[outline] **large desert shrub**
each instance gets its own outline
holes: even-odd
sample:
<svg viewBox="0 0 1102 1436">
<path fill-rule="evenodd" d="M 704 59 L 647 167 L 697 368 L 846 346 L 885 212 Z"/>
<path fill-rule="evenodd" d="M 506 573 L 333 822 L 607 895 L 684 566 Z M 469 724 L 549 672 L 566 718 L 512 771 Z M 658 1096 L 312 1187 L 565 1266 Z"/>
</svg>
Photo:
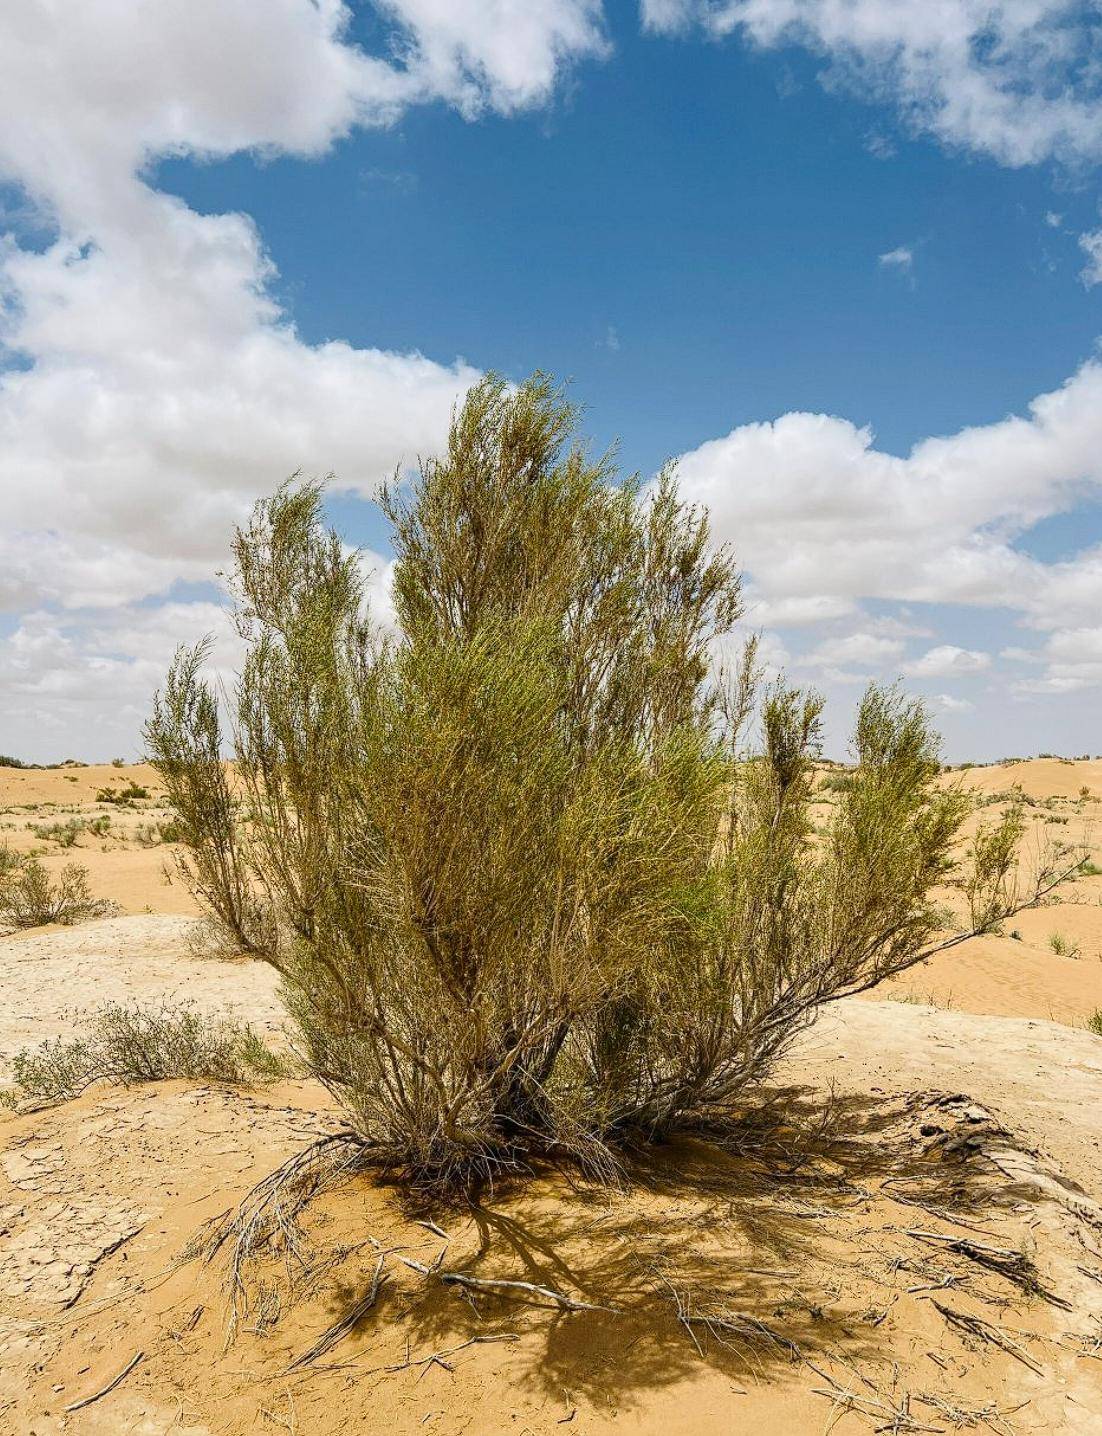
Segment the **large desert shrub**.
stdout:
<svg viewBox="0 0 1102 1436">
<path fill-rule="evenodd" d="M 472 390 L 453 424 L 445 455 L 381 494 L 396 549 L 393 631 L 380 632 L 367 611 L 359 562 L 323 524 L 317 485 L 290 485 L 259 506 L 234 543 L 236 616 L 248 652 L 231 705 L 238 799 L 223 767 L 216 695 L 200 676 L 203 647 L 179 654 L 148 731 L 149 746 L 182 826 L 192 884 L 220 919 L 277 966 L 309 1066 L 341 1100 L 366 1148 L 425 1182 L 461 1182 L 531 1152 L 567 1152 L 599 1173 L 613 1170 L 617 1143 L 727 1122 L 821 1004 L 863 988 L 1000 919 L 1036 893 L 1016 890 L 1017 816 L 979 834 L 963 885 L 969 916 L 955 933 L 931 892 L 954 878 L 951 851 L 968 805 L 960 790 L 938 784 L 938 745 L 920 705 L 872 687 L 860 705 L 849 778 L 822 833 L 811 822 L 821 703 L 778 684 L 756 701 L 753 647 L 724 681 L 712 662 L 740 615 L 739 579 L 730 555 L 710 544 L 706 518 L 679 503 L 673 476 L 616 486 L 608 460 L 591 460 L 576 438 L 576 412 L 540 377 L 513 392 L 493 377 Z M 743 735 L 753 710 L 763 741 L 748 746 Z"/>
</svg>

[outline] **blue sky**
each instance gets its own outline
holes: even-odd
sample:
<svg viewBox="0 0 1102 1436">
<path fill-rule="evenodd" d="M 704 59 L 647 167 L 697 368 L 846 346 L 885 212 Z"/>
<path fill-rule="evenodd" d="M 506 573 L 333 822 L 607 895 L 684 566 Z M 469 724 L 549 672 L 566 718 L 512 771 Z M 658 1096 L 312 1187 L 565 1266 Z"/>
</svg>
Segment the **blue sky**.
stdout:
<svg viewBox="0 0 1102 1436">
<path fill-rule="evenodd" d="M 1077 281 L 1083 260 L 1075 236 L 1098 222 L 1095 184 L 1045 167 L 1011 170 L 909 135 L 892 111 L 825 90 L 816 78 L 822 64 L 797 47 L 759 53 L 732 39 L 706 45 L 640 33 L 633 6 L 608 9 L 615 61 L 584 65 L 545 110 L 518 117 L 487 115 L 472 124 L 441 103 L 413 111 L 392 129 L 356 132 L 316 164 L 238 156 L 222 163 L 162 162 L 156 182 L 203 213 L 242 209 L 255 218 L 280 275 L 275 287 L 308 343 L 337 338 L 468 360 L 518 377 L 539 366 L 573 379 L 599 442 L 621 441 L 625 464 L 645 470 L 732 425 L 800 409 L 842 414 L 874 427 L 880 444 L 900 454 L 924 436 L 998 419 L 1061 382 L 1095 348 L 1102 303 Z M 904 246 L 915 253 L 911 275 L 878 264 L 878 256 Z M 893 148 L 886 160 L 869 151 L 877 140 Z"/>
<path fill-rule="evenodd" d="M 5 368 L 0 379 L 0 486 L 15 516 L 0 594 L 0 749 L 39 759 L 136 753 L 143 707 L 174 642 L 223 623 L 209 575 L 223 562 L 230 528 L 252 500 L 297 466 L 339 475 L 330 511 L 348 537 L 378 553 L 378 603 L 386 608 L 386 535 L 367 497 L 381 474 L 437 446 L 451 405 L 476 373 L 493 367 L 516 379 L 539 366 L 571 381 L 597 446 L 618 442 L 623 466 L 649 474 L 671 456 L 747 568 L 751 613 L 774 663 L 829 695 L 835 752 L 864 681 L 899 676 L 932 702 L 954 759 L 1043 750 L 1102 751 L 1102 372 L 1093 363 L 1102 322 L 1100 8 L 1059 0 L 992 8 L 984 31 L 972 0 L 945 0 L 938 15 L 874 0 L 840 8 L 825 0 L 644 0 L 644 5 L 577 0 L 395 0 L 343 10 L 331 0 L 171 0 L 133 25 L 121 0 L 92 0 L 78 25 L 0 16 L 0 47 L 11 67 L 0 133 L 7 239 L 0 253 Z"/>
</svg>

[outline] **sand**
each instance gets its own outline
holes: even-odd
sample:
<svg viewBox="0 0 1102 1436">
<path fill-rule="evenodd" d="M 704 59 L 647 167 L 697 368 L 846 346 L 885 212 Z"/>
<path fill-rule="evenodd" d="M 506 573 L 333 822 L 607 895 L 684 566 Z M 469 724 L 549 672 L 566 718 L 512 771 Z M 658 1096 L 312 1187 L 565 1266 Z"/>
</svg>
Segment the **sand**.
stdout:
<svg viewBox="0 0 1102 1436">
<path fill-rule="evenodd" d="M 1098 878 L 1084 879 L 1068 900 L 1016 920 L 1020 934 L 975 942 L 862 999 L 836 1003 L 801 1040 L 775 1081 L 782 1123 L 731 1155 L 700 1143 L 676 1143 L 627 1173 L 623 1190 L 580 1189 L 552 1171 L 500 1187 L 475 1209 L 408 1208 L 395 1190 L 364 1174 L 318 1200 L 304 1217 L 302 1262 L 273 1250 L 250 1271 L 249 1304 L 230 1342 L 225 1262 L 180 1261 L 201 1224 L 232 1208 L 255 1182 L 339 1120 L 325 1091 L 303 1080 L 247 1092 L 192 1082 L 94 1091 L 58 1108 L 0 1115 L 0 1433 L 208 1436 L 271 1433 L 632 1433 L 715 1436 L 749 1428 L 761 1436 L 890 1430 L 1102 1433 L 1102 1041 L 1081 1025 L 1102 1002 Z M 197 957 L 181 892 L 152 878 L 169 849 L 137 847 L 125 831 L 158 811 L 155 800 L 120 816 L 107 848 L 87 841 L 47 859 L 84 861 L 124 910 L 109 920 L 0 938 L 0 1071 L 20 1047 L 77 1030 L 77 1009 L 104 999 L 186 1000 L 251 1021 L 276 1041 L 283 1020 L 273 973 L 264 964 Z M 1102 786 L 1102 764 L 1050 763 L 972 770 L 963 776 L 997 794 L 1013 779 L 1041 804 L 1036 826 L 1086 830 L 1090 815 L 1078 788 Z M 111 768 L 0 777 L 4 820 L 50 820 L 66 800 L 131 775 Z M 610 1310 L 565 1312 L 497 1291 L 462 1292 L 402 1265 L 400 1256 L 477 1277 L 534 1282 Z M 384 1279 L 376 1305 L 322 1358 L 289 1370 L 324 1330 L 370 1290 L 381 1252 Z M 1042 1296 L 981 1265 L 988 1248 L 1023 1253 Z M 1046 940 L 1057 924 L 1081 946 L 1080 958 L 1057 957 Z"/>
</svg>

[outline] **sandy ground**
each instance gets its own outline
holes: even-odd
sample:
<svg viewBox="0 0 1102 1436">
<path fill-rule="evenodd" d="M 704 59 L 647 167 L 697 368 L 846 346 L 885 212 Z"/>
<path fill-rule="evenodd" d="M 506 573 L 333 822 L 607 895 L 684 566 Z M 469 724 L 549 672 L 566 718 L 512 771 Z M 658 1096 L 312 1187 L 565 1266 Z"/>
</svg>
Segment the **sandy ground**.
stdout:
<svg viewBox="0 0 1102 1436">
<path fill-rule="evenodd" d="M 79 1011 L 103 1002 L 190 1003 L 204 1012 L 229 1014 L 274 1037 L 284 1025 L 284 1013 L 276 992 L 275 971 L 260 962 L 191 958 L 189 949 L 197 920 L 173 915 L 110 918 L 68 928 L 55 927 L 0 939 L 0 1078 L 13 1053 L 51 1038 L 73 1032 Z"/>
<path fill-rule="evenodd" d="M 272 1247 L 249 1272 L 249 1300 L 230 1342 L 225 1259 L 180 1262 L 197 1230 L 238 1203 L 251 1185 L 338 1120 L 324 1091 L 304 1081 L 248 1092 L 184 1083 L 95 1092 L 52 1110 L 0 1114 L 0 1434 L 103 1436 L 406 1433 L 632 1433 L 715 1436 L 749 1428 L 765 1436 L 882 1431 L 1102 1432 L 1102 1042 L 1081 1025 L 1102 1002 L 1102 878 L 1087 877 L 1058 903 L 1016 920 L 1020 937 L 985 938 L 863 999 L 831 1007 L 778 1073 L 779 1118 L 735 1156 L 686 1142 L 629 1172 L 623 1191 L 576 1190 L 554 1172 L 497 1191 L 475 1210 L 412 1210 L 366 1174 L 320 1198 L 306 1215 L 299 1255 Z M 74 1030 L 76 1010 L 105 999 L 188 1000 L 277 1032 L 283 1020 L 272 972 L 261 964 L 195 957 L 185 894 L 156 877 L 170 849 L 140 846 L 127 834 L 158 815 L 156 791 L 133 811 L 95 803 L 96 791 L 135 772 L 110 768 L 0 775 L 0 836 L 20 847 L 51 847 L 25 825 L 110 810 L 112 836 L 46 855 L 49 864 L 80 860 L 123 916 L 0 939 L 0 1076 L 17 1049 Z M 1080 790 L 1102 793 L 1102 765 L 1050 761 L 956 774 L 992 796 L 1020 783 L 1037 829 L 1087 834 L 1095 805 Z M 538 1283 L 608 1310 L 565 1312 L 497 1290 L 462 1291 L 430 1274 L 438 1270 Z M 379 1269 L 379 1298 L 328 1352 L 293 1367 L 323 1330 L 367 1295 Z M 1047 939 L 1057 929 L 1081 948 L 1079 958 L 1057 956 Z M 401 1262 L 403 1255 L 431 1267 L 427 1277 Z"/>
</svg>

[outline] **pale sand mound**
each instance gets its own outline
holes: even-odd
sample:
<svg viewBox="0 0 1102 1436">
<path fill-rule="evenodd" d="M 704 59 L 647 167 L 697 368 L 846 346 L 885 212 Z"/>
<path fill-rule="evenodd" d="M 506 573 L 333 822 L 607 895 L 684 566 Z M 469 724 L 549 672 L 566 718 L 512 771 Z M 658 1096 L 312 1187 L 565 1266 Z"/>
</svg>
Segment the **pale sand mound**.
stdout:
<svg viewBox="0 0 1102 1436">
<path fill-rule="evenodd" d="M 1082 789 L 1087 788 L 1093 797 L 1102 798 L 1102 759 L 1096 757 L 1089 760 L 1053 758 L 1041 758 L 951 770 L 949 780 L 960 779 L 980 793 L 994 794 L 1018 785 L 1027 798 L 1040 799 L 1054 798 L 1073 799 L 1079 797 Z"/>
<path fill-rule="evenodd" d="M 1014 921 L 1028 939 L 1031 932 L 1043 933 L 1056 929 L 1073 937 L 1085 951 L 1079 959 L 1058 955 L 1043 947 L 1043 936 L 1035 939 L 1036 945 L 996 936 L 978 938 L 956 950 L 945 952 L 881 985 L 868 996 L 870 1001 L 882 1001 L 887 997 L 976 1014 L 1025 1018 L 1038 1017 L 1080 1028 L 1102 1005 L 1102 961 L 1093 953 L 1102 947 L 1102 907 L 1081 907 L 1021 913 Z"/>
<path fill-rule="evenodd" d="M 1037 1152 L 1065 1176 L 1102 1202 L 1102 1038 L 1047 1021 L 988 1017 L 894 1002 L 845 1001 L 827 1009 L 803 1040 L 788 1069 L 795 1080 L 808 1080 L 819 1086 L 833 1085 L 839 1094 L 883 1094 L 937 1089 L 968 1094 L 996 1115 L 1018 1140 Z"/>
<path fill-rule="evenodd" d="M 69 928 L 52 928 L 0 939 L 0 1081 L 14 1052 L 74 1030 L 75 1014 L 106 1001 L 189 1001 L 202 1011 L 227 1013 L 270 1033 L 278 1030 L 284 1022 L 274 970 L 259 962 L 194 957 L 189 954 L 189 939 L 196 930 L 195 919 L 165 915 L 112 918 Z"/>
</svg>

